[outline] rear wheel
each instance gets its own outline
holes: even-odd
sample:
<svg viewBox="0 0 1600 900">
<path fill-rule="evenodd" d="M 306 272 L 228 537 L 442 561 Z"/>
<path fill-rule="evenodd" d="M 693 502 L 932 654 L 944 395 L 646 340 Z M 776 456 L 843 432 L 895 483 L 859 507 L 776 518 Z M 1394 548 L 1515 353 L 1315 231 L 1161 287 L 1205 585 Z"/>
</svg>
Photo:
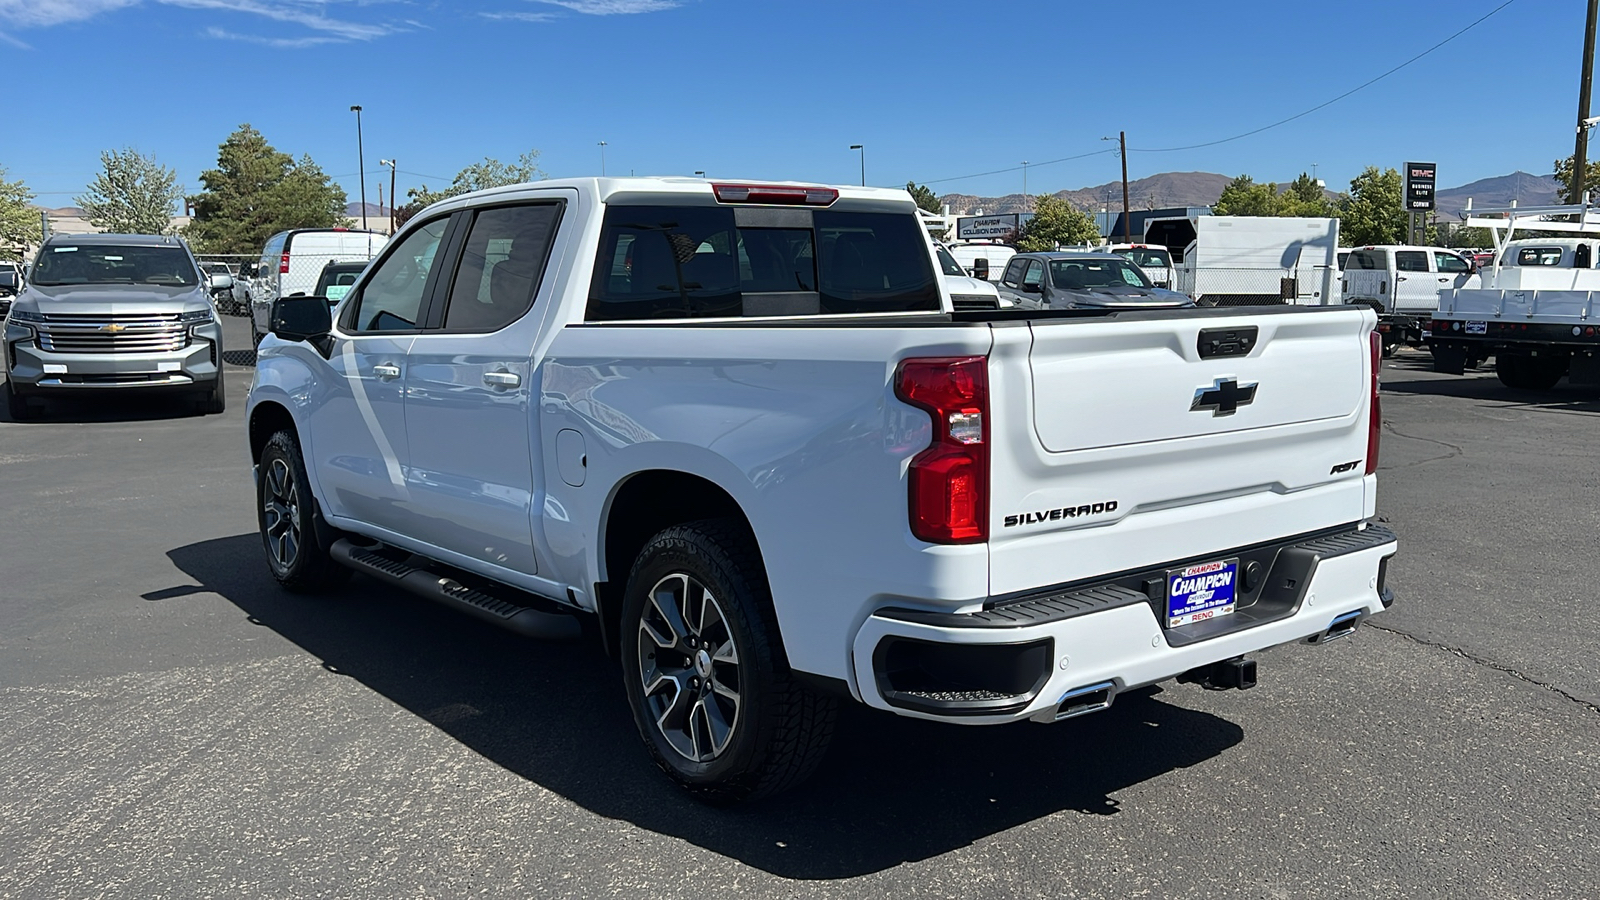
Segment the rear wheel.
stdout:
<svg viewBox="0 0 1600 900">
<path fill-rule="evenodd" d="M 296 592 L 313 592 L 337 585 L 349 577 L 350 571 L 332 560 L 324 541 L 331 545 L 332 530 L 322 521 L 311 492 L 297 439 L 291 431 L 283 430 L 272 435 L 262 453 L 257 480 L 258 522 L 269 569 L 276 580 L 287 589 Z"/>
<path fill-rule="evenodd" d="M 721 803 L 753 799 L 791 788 L 810 774 L 823 757 L 834 724 L 836 701 L 812 693 L 793 680 L 787 669 L 759 555 L 747 530 L 731 520 L 710 520 L 670 528 L 651 538 L 635 563 L 625 597 L 620 641 L 626 691 L 638 728 L 654 760 L 667 775 L 700 799 Z"/>
<path fill-rule="evenodd" d="M 1545 391 L 1554 387 L 1567 370 L 1567 361 L 1564 357 L 1552 356 L 1537 357 L 1507 354 L 1497 354 L 1496 365 L 1497 376 L 1506 387 L 1519 390 Z"/>
</svg>

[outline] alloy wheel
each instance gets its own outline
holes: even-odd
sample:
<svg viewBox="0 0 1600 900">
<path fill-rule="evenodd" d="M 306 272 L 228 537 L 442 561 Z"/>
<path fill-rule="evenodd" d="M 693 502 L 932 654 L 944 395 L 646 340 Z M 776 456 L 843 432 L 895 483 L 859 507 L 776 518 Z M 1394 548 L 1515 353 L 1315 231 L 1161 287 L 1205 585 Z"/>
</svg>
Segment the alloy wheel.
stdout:
<svg viewBox="0 0 1600 900">
<path fill-rule="evenodd" d="M 676 572 L 661 579 L 650 589 L 640 621 L 637 650 L 645 705 L 661 737 L 682 757 L 696 763 L 711 762 L 725 750 L 737 727 L 742 704 L 739 689 L 739 655 L 727 617 L 709 588 L 691 576 Z"/>
<path fill-rule="evenodd" d="M 280 570 L 288 570 L 298 560 L 302 538 L 301 515 L 293 472 L 285 459 L 275 458 L 270 463 L 265 474 L 263 505 L 265 538 L 268 549 Z"/>
</svg>

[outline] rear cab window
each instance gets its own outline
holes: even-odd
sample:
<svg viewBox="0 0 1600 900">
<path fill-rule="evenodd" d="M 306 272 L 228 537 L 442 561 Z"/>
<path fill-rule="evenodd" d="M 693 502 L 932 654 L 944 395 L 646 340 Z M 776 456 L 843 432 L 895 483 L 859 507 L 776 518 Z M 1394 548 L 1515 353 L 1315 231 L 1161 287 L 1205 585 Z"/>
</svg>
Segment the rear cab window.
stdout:
<svg viewBox="0 0 1600 900">
<path fill-rule="evenodd" d="M 1352 270 L 1388 270 L 1388 256 L 1386 251 L 1371 249 L 1350 251 L 1344 268 Z"/>
<path fill-rule="evenodd" d="M 1526 247 L 1518 250 L 1516 265 L 1521 266 L 1534 266 L 1551 267 L 1560 266 L 1564 255 L 1564 249 L 1556 245 L 1556 247 Z"/>
<path fill-rule="evenodd" d="M 911 214 L 789 207 L 608 205 L 585 319 L 595 321 L 833 315 L 941 311 L 939 284 L 921 223 Z"/>
</svg>

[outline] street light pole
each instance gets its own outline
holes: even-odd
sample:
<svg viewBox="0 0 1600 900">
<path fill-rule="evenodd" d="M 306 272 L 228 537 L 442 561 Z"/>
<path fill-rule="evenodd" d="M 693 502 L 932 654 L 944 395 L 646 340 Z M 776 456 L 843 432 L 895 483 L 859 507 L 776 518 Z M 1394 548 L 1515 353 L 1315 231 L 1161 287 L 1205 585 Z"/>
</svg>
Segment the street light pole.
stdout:
<svg viewBox="0 0 1600 900">
<path fill-rule="evenodd" d="M 602 177 L 606 176 L 605 148 L 607 145 L 607 141 L 602 140 L 597 143 L 600 148 L 600 153 L 602 168 Z"/>
<path fill-rule="evenodd" d="M 393 235 L 395 231 L 395 209 L 397 205 L 397 198 L 395 193 L 396 187 L 396 179 L 395 175 L 396 163 L 395 159 L 381 159 L 379 165 L 387 165 L 391 170 L 390 226 L 389 227 L 389 234 Z"/>
<path fill-rule="evenodd" d="M 361 114 L 363 107 L 359 105 L 351 105 L 350 110 L 356 113 L 358 128 L 358 169 L 360 180 L 360 196 L 362 215 L 362 229 L 367 230 L 367 212 L 365 194 L 364 171 L 364 151 L 362 141 Z"/>
<path fill-rule="evenodd" d="M 1027 169 L 1029 162 L 1025 160 L 1021 162 L 1022 170 L 1022 178 L 1024 203 L 1026 203 L 1028 195 L 1027 186 Z"/>
<path fill-rule="evenodd" d="M 861 163 L 861 186 L 865 187 L 865 180 L 864 145 L 859 144 L 850 145 L 850 149 L 860 151 Z"/>
<path fill-rule="evenodd" d="M 1131 218 L 1129 198 L 1129 189 L 1127 167 L 1127 154 L 1125 131 L 1121 131 L 1119 135 L 1119 142 L 1121 154 L 1123 197 L 1124 233 L 1125 243 L 1131 243 Z"/>
</svg>

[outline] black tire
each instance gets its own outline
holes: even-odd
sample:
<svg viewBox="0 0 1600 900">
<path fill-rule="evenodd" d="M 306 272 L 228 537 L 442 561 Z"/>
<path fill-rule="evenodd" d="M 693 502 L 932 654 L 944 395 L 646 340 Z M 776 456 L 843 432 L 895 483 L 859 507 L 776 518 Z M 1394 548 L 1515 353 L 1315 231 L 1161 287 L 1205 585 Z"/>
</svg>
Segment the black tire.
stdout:
<svg viewBox="0 0 1600 900">
<path fill-rule="evenodd" d="M 269 439 L 260 458 L 257 491 L 258 524 L 269 571 L 284 588 L 297 593 L 312 593 L 338 585 L 349 577 L 350 571 L 333 560 L 328 552 L 335 533 L 321 518 L 310 489 L 302 456 L 294 433 L 283 429 Z"/>
<path fill-rule="evenodd" d="M 1567 360 L 1562 357 L 1537 357 L 1498 353 L 1496 363 L 1497 376 L 1504 386 L 1517 390 L 1546 391 L 1554 387 L 1567 370 Z"/>
<path fill-rule="evenodd" d="M 226 409 L 226 400 L 224 368 L 219 356 L 216 378 L 210 391 L 199 398 L 196 402 L 196 407 L 201 415 L 209 415 L 222 414 Z"/>
<path fill-rule="evenodd" d="M 27 398 L 14 390 L 8 378 L 6 385 L 7 410 L 10 417 L 13 421 L 31 421 L 40 417 L 41 411 L 38 406 L 31 404 Z"/>
<path fill-rule="evenodd" d="M 783 651 L 765 576 L 753 539 L 740 523 L 719 518 L 676 526 L 656 534 L 641 551 L 629 576 L 618 642 L 628 698 L 639 732 L 658 767 L 701 801 L 726 804 L 769 796 L 797 785 L 813 772 L 825 754 L 837 713 L 836 701 L 809 691 L 791 677 Z M 666 617 L 672 608 L 678 609 L 677 626 Z M 714 715 L 723 727 L 720 747 Z M 689 618 L 698 618 L 698 630 L 688 625 Z M 698 598 L 693 584 L 705 589 Z M 647 692 L 647 678 L 657 689 Z"/>
</svg>

